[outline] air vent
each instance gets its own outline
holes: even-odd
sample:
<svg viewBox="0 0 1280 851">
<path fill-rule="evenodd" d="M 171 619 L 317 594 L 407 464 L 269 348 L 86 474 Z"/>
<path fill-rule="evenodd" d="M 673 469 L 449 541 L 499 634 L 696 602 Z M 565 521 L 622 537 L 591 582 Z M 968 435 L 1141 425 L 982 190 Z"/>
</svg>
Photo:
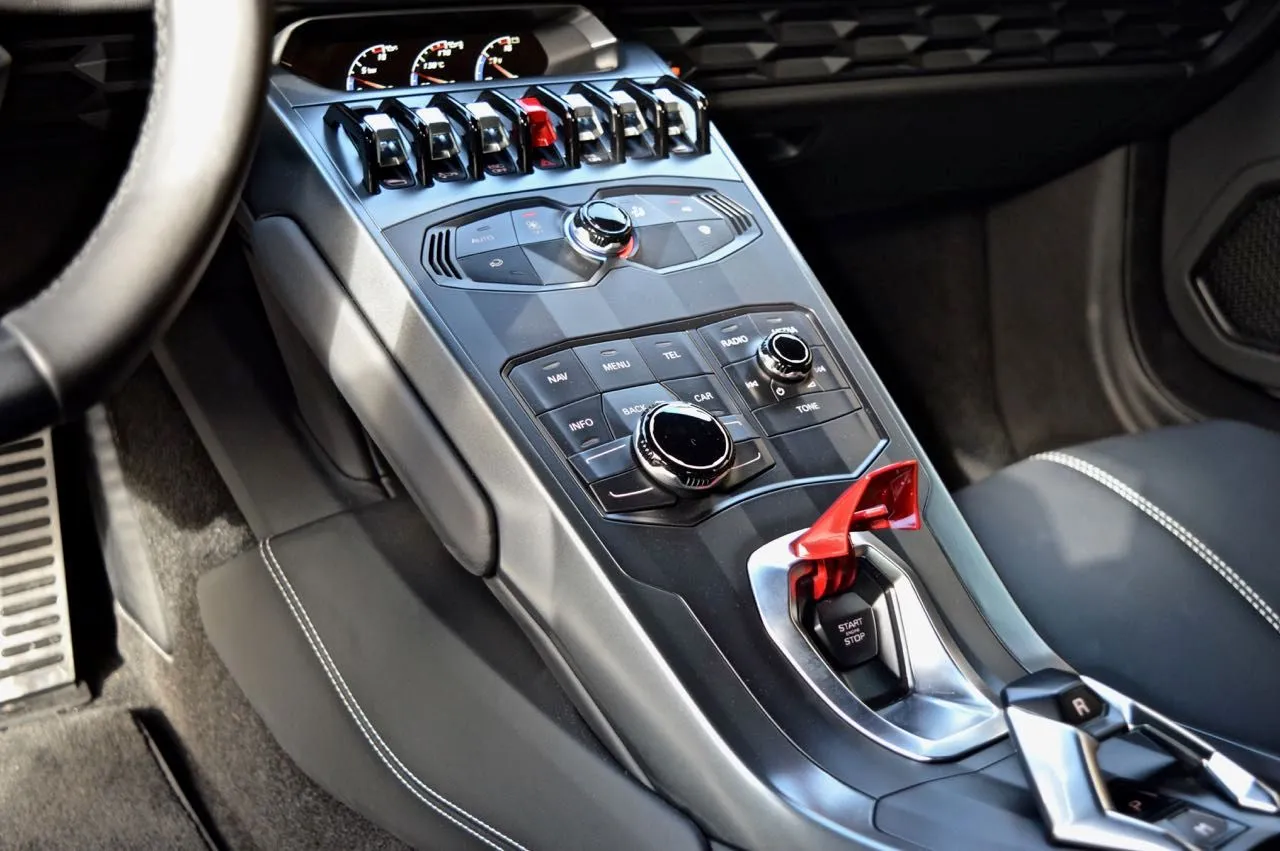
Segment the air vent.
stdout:
<svg viewBox="0 0 1280 851">
<path fill-rule="evenodd" d="M 438 276 L 456 279 L 461 279 L 462 275 L 452 261 L 451 255 L 452 229 L 435 231 L 430 234 L 426 255 L 428 268 Z"/>
<path fill-rule="evenodd" d="M 949 3 L 896 2 L 799 4 L 719 7 L 699 4 L 614 11 L 610 23 L 621 37 L 645 42 L 661 53 L 683 78 L 707 91 L 801 82 L 899 76 L 955 71 L 1188 61 L 1209 52 L 1250 2 L 1246 0 L 1058 0 L 1051 2 L 988 2 Z"/>
<path fill-rule="evenodd" d="M 74 681 L 74 673 L 69 634 L 65 574 L 61 542 L 52 452 L 47 430 L 38 436 L 0 447 L 0 704 Z"/>
<path fill-rule="evenodd" d="M 753 225 L 750 215 L 741 207 L 737 203 L 726 197 L 717 193 L 708 193 L 699 196 L 701 200 L 723 215 L 733 228 L 737 235 L 741 235 L 752 229 Z"/>
</svg>

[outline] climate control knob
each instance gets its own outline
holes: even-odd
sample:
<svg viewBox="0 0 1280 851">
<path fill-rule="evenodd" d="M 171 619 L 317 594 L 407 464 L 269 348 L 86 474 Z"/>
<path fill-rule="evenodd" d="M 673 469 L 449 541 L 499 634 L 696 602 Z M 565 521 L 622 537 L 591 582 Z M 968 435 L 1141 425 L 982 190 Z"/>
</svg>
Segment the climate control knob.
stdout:
<svg viewBox="0 0 1280 851">
<path fill-rule="evenodd" d="M 598 256 L 615 256 L 623 253 L 631 245 L 634 234 L 633 224 L 627 213 L 615 204 L 598 200 L 589 202 L 580 207 L 569 221 L 567 229 L 569 237 L 576 246 L 587 253 Z"/>
<path fill-rule="evenodd" d="M 809 378 L 813 367 L 813 354 L 808 344 L 799 336 L 791 331 L 775 330 L 762 341 L 757 352 L 757 361 L 761 369 L 772 379 L 786 383 L 799 383 Z"/>
<path fill-rule="evenodd" d="M 658 403 L 644 412 L 633 437 L 633 450 L 641 469 L 660 486 L 677 494 L 694 495 L 715 487 L 727 476 L 733 464 L 734 444 L 725 426 L 713 415 L 697 405 L 681 402 Z"/>
</svg>

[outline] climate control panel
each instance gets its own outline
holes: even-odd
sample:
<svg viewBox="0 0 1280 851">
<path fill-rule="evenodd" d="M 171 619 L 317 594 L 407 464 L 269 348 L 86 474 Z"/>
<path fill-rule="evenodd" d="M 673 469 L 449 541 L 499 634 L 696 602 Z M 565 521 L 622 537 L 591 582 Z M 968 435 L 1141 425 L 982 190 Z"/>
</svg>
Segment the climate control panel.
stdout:
<svg viewBox="0 0 1280 851">
<path fill-rule="evenodd" d="M 775 485 L 796 479 L 853 474 L 884 447 L 881 434 L 809 314 L 796 310 L 750 312 L 660 332 L 569 346 L 512 366 L 506 376 L 548 437 L 605 514 L 637 516 L 660 522 L 669 515 L 684 523 L 708 515 L 756 485 Z M 813 444 L 827 444 L 827 453 L 813 452 Z"/>
<path fill-rule="evenodd" d="M 759 227 L 747 211 L 720 193 L 694 190 L 655 190 L 635 193 L 624 187 L 600 192 L 593 199 L 575 207 L 544 199 L 532 199 L 489 208 L 443 223 L 428 232 L 422 246 L 422 264 L 437 282 L 448 286 L 478 286 L 486 289 L 590 284 L 623 263 L 663 272 L 719 259 L 745 245 L 759 234 Z"/>
</svg>

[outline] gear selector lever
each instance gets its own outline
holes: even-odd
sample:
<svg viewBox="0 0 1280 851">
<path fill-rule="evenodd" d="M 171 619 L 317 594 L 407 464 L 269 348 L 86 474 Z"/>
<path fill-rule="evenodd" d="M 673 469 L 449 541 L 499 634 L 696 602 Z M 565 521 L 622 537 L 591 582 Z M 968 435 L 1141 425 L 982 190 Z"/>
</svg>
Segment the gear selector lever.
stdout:
<svg viewBox="0 0 1280 851">
<path fill-rule="evenodd" d="M 1272 789 L 1186 728 L 1121 693 L 1087 677 L 1047 668 L 1011 683 L 1002 691 L 1006 722 L 1052 840 L 1085 847 L 1113 849 L 1188 849 L 1216 847 L 1244 828 L 1219 816 L 1187 807 L 1181 813 L 1154 823 L 1124 814 L 1115 808 L 1098 763 L 1099 743 L 1114 736 L 1140 730 L 1193 772 L 1205 784 L 1239 811 L 1273 816 L 1280 812 L 1280 799 Z"/>
</svg>

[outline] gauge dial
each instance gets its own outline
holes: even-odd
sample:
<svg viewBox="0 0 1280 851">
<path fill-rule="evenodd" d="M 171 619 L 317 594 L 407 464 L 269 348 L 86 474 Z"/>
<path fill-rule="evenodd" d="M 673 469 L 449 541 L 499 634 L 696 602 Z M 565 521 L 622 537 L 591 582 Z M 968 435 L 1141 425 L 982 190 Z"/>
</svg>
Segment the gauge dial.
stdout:
<svg viewBox="0 0 1280 851">
<path fill-rule="evenodd" d="M 458 71 L 465 68 L 466 59 L 460 56 L 466 45 L 463 40 L 440 40 L 430 44 L 419 53 L 414 62 L 410 77 L 410 86 L 416 86 L 451 83 L 456 82 L 459 77 Z"/>
<path fill-rule="evenodd" d="M 389 55 L 399 50 L 398 45 L 387 43 L 372 46 L 359 53 L 349 67 L 346 79 L 347 91 L 388 89 L 396 86 L 397 82 L 384 73 Z"/>
<path fill-rule="evenodd" d="M 492 40 L 482 49 L 476 62 L 474 79 L 481 81 L 500 79 L 513 79 L 521 76 L 520 59 L 523 53 L 518 49 L 522 42 L 521 37 L 516 35 L 503 35 Z"/>
</svg>

